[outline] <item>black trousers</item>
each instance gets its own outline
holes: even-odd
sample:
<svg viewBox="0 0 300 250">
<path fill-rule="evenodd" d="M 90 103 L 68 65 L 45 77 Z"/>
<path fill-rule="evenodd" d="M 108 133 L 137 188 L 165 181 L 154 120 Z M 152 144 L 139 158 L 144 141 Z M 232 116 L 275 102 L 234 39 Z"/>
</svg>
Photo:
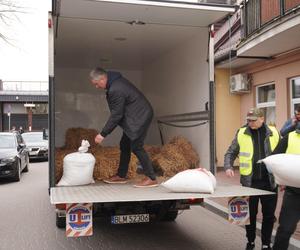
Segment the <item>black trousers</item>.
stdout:
<svg viewBox="0 0 300 250">
<path fill-rule="evenodd" d="M 147 153 L 143 148 L 146 135 L 146 133 L 145 133 L 138 138 L 134 140 L 130 140 L 130 139 L 124 132 L 120 142 L 120 148 L 121 152 L 120 157 L 120 161 L 118 171 L 118 176 L 125 178 L 127 174 L 130 160 L 131 156 L 131 152 L 133 152 L 137 157 L 140 163 L 143 168 L 144 174 L 154 180 L 156 179 L 153 168 L 152 163 Z"/>
<path fill-rule="evenodd" d="M 291 191 L 286 190 L 284 194 L 282 206 L 279 219 L 279 227 L 275 238 L 275 242 L 273 248 L 273 250 L 284 250 L 288 249 L 289 243 L 290 238 L 295 231 L 298 223 L 300 219 L 300 194 L 297 194 Z"/>
<path fill-rule="evenodd" d="M 256 220 L 258 209 L 259 200 L 261 203 L 262 213 L 263 217 L 262 222 L 261 237 L 263 245 L 270 245 L 271 241 L 271 238 L 273 227 L 275 220 L 275 215 L 274 215 L 276 207 L 277 202 L 277 190 L 275 190 L 276 194 L 274 195 L 251 196 L 249 200 L 250 223 L 250 225 L 246 225 L 246 235 L 249 242 L 254 242 L 256 237 Z M 264 185 L 263 183 L 259 183 L 252 186 L 254 188 L 256 188 L 270 191 L 269 185 Z"/>
</svg>

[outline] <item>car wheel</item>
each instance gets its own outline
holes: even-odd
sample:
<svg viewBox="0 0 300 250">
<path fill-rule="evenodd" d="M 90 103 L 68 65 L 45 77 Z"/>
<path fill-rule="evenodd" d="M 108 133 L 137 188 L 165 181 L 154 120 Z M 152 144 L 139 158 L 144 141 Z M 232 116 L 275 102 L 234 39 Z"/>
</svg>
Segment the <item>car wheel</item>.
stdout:
<svg viewBox="0 0 300 250">
<path fill-rule="evenodd" d="M 28 172 L 29 170 L 29 157 L 27 157 L 26 162 L 26 166 L 23 170 L 23 172 Z"/>
<path fill-rule="evenodd" d="M 66 228 L 66 217 L 59 217 L 57 213 L 56 214 L 56 226 L 59 228 Z"/>
<path fill-rule="evenodd" d="M 29 166 L 28 162 L 26 166 L 23 170 L 23 172 L 28 172 L 29 171 L 28 164 Z"/>
<path fill-rule="evenodd" d="M 17 162 L 17 167 L 16 172 L 13 178 L 13 180 L 17 182 L 20 181 L 21 175 L 21 165 L 19 159 Z"/>
</svg>

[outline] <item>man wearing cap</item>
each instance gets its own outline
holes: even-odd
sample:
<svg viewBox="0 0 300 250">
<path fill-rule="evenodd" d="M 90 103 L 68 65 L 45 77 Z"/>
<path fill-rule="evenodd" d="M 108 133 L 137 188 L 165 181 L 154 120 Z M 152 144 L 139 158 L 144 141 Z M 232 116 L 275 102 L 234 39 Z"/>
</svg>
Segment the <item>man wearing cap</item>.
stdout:
<svg viewBox="0 0 300 250">
<path fill-rule="evenodd" d="M 224 168 L 228 177 L 234 177 L 234 172 L 233 167 L 234 161 L 239 155 L 239 161 L 240 181 L 243 186 L 255 188 L 270 191 L 274 191 L 276 195 L 256 196 L 251 196 L 249 200 L 250 221 L 250 225 L 246 225 L 246 234 L 248 241 L 246 246 L 246 250 L 255 249 L 256 227 L 256 217 L 258 210 L 258 203 L 261 202 L 263 218 L 261 235 L 262 243 L 262 249 L 271 249 L 271 236 L 275 218 L 274 214 L 277 202 L 277 188 L 273 176 L 269 174 L 264 163 L 256 163 L 260 160 L 271 154 L 279 142 L 280 137 L 278 132 L 275 127 L 267 126 L 264 122 L 264 115 L 262 110 L 257 108 L 251 108 L 247 114 L 247 124 L 238 130 L 234 138 L 224 157 Z"/>
<path fill-rule="evenodd" d="M 300 124 L 300 106 L 299 104 L 295 110 L 295 113 L 293 117 L 287 120 L 284 125 L 280 131 L 281 136 L 283 137 L 289 133 L 290 132 L 294 131 L 297 125 Z"/>
<path fill-rule="evenodd" d="M 285 189 L 279 220 L 279 225 L 275 239 L 275 242 L 273 248 L 275 250 L 286 250 L 289 246 L 289 242 L 290 238 L 295 231 L 297 226 L 297 224 L 300 220 L 300 188 L 290 186 L 282 187 L 282 189 Z M 291 132 L 282 138 L 282 139 L 272 154 L 279 154 L 283 153 L 292 154 L 300 154 L 300 123 L 299 121 L 295 128 L 295 131 Z"/>
</svg>

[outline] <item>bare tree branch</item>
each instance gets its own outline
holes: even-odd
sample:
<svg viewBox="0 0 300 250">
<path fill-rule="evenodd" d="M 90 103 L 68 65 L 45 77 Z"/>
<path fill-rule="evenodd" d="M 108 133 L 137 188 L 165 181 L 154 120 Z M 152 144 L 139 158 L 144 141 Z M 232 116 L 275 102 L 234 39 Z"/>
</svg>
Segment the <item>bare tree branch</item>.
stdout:
<svg viewBox="0 0 300 250">
<path fill-rule="evenodd" d="M 27 12 L 22 12 L 18 10 L 0 10 L 0 13 L 6 13 L 4 12 L 8 13 L 6 12 L 15 13 L 25 13 Z"/>
<path fill-rule="evenodd" d="M 24 7 L 17 3 L 17 0 L 0 0 L 0 41 L 2 40 L 11 45 L 13 44 L 9 40 L 9 36 L 5 34 L 9 29 L 14 21 L 16 21 L 20 22 L 20 20 L 18 16 L 19 13 L 23 14 L 27 13 Z"/>
</svg>

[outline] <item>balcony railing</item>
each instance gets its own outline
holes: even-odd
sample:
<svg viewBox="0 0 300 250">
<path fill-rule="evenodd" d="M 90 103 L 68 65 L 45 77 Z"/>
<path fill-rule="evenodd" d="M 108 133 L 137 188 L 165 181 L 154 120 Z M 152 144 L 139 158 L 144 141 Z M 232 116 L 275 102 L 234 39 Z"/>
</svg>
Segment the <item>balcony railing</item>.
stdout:
<svg viewBox="0 0 300 250">
<path fill-rule="evenodd" d="M 267 25 L 281 17 L 286 15 L 300 8 L 300 0 L 245 0 L 244 3 L 243 8 L 244 38 L 246 38 Z"/>
</svg>

